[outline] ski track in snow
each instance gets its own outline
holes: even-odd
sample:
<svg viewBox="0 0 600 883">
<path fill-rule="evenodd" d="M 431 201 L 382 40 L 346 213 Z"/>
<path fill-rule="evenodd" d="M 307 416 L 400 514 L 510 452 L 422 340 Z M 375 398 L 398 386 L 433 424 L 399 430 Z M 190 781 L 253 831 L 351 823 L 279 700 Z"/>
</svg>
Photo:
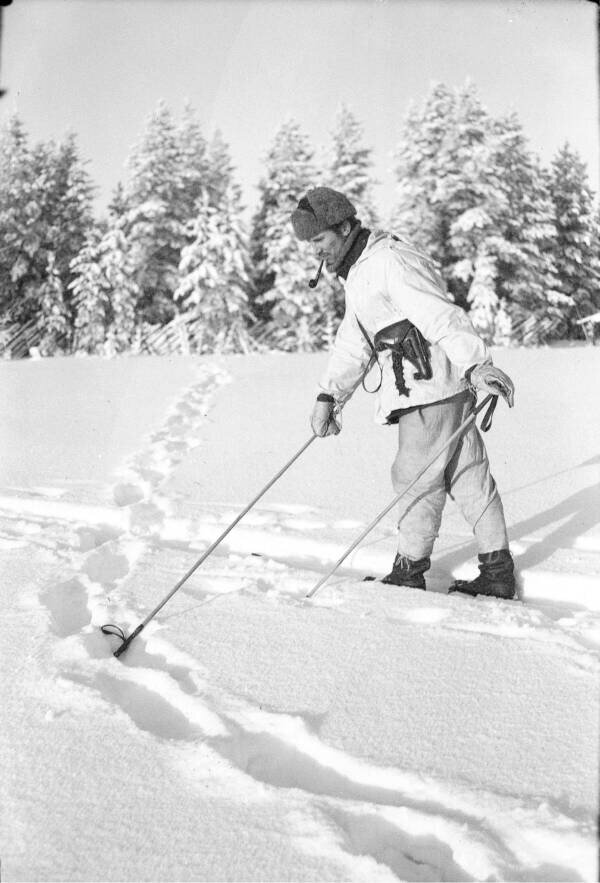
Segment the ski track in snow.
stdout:
<svg viewBox="0 0 600 883">
<path fill-rule="evenodd" d="M 205 366 L 142 450 L 129 459 L 112 490 L 113 506 L 80 505 L 61 500 L 61 490 L 40 487 L 26 495 L 0 498 L 0 547 L 9 549 L 42 544 L 67 565 L 68 575 L 62 582 L 47 585 L 39 595 L 39 603 L 45 607 L 56 676 L 73 689 L 87 689 L 124 714 L 129 724 L 157 739 L 169 741 L 173 764 L 191 778 L 207 776 L 194 748 L 200 743 L 214 756 L 217 768 L 233 769 L 261 787 L 293 792 L 310 811 L 311 824 L 300 813 L 296 835 L 313 854 L 321 849 L 347 863 L 351 856 L 371 856 L 381 880 L 518 880 L 528 866 L 527 880 L 589 879 L 591 869 L 592 822 L 584 839 L 585 823 L 558 805 L 488 792 L 401 769 L 373 765 L 325 744 L 307 717 L 270 711 L 210 685 L 196 660 L 162 639 L 156 621 L 150 624 L 118 664 L 106 651 L 116 643 L 99 632 L 99 625 L 111 620 L 131 631 L 149 611 L 130 605 L 125 583 L 149 551 L 172 548 L 201 552 L 240 511 L 212 504 L 182 518 L 160 487 L 193 445 L 216 388 L 229 378 L 215 366 Z M 322 522 L 305 506 L 266 506 L 251 513 L 205 566 L 207 590 L 185 586 L 181 591 L 208 604 L 234 591 L 270 598 L 276 603 L 299 604 L 322 570 L 340 556 L 346 543 L 319 537 L 324 529 L 348 531 L 351 539 L 362 525 L 352 521 Z M 537 570 L 521 574 L 527 605 L 448 597 L 444 606 L 410 607 L 390 615 L 423 625 L 545 642 L 576 668 L 596 671 L 600 629 L 594 579 L 588 576 Z M 383 571 L 390 554 L 367 545 L 352 556 L 342 571 L 311 604 L 326 607 L 342 606 L 346 591 L 358 598 L 356 577 L 371 570 Z M 587 542 L 586 551 L 598 556 L 600 547 Z"/>
</svg>

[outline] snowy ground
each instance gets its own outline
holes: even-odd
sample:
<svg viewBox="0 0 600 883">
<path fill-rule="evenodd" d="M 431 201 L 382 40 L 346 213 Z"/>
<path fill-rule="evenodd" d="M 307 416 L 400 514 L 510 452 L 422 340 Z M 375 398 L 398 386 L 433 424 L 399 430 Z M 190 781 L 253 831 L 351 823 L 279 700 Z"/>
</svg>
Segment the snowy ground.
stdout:
<svg viewBox="0 0 600 883">
<path fill-rule="evenodd" d="M 449 506 L 426 593 L 360 581 L 365 572 L 386 573 L 394 554 L 394 527 L 391 515 L 310 602 L 303 596 L 392 496 L 389 478 L 395 431 L 371 423 L 372 401 L 362 392 L 347 406 L 341 436 L 315 442 L 117 661 L 111 654 L 118 642 L 98 631 L 108 621 L 132 631 L 247 502 L 310 436 L 306 419 L 323 356 L 264 356 L 221 359 L 63 359 L 0 364 L 0 586 L 2 605 L 0 699 L 0 852 L 3 880 L 321 880 L 325 881 L 472 880 L 588 881 L 596 879 L 598 656 L 600 645 L 599 349 L 499 350 L 495 359 L 517 382 L 517 405 L 512 413 L 500 406 L 488 443 L 522 577 L 523 604 L 445 595 L 451 577 L 473 573 L 475 552 L 466 526 Z"/>
</svg>

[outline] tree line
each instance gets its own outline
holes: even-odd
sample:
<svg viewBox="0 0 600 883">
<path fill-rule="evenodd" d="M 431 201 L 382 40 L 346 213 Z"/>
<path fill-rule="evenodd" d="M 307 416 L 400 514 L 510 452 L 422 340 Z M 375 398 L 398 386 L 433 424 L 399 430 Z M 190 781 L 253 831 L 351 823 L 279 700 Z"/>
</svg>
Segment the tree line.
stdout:
<svg viewBox="0 0 600 883">
<path fill-rule="evenodd" d="M 403 121 L 394 158 L 396 200 L 391 218 L 382 218 L 375 203 L 372 150 L 365 146 L 363 128 L 350 108 L 342 105 L 333 123 L 328 146 L 318 155 L 295 119 L 283 122 L 263 159 L 257 205 L 248 223 L 228 145 L 219 131 L 207 139 L 193 109 L 187 104 L 178 122 L 164 102 L 159 103 L 128 159 L 126 178 L 117 185 L 105 214 L 96 218 L 93 208 L 95 187 L 72 133 L 62 140 L 32 144 L 18 115 L 11 117 L 0 134 L 0 353 L 3 329 L 34 324 L 43 356 L 64 353 L 110 354 L 135 351 L 142 329 L 166 325 L 177 317 L 195 320 L 197 352 L 240 352 L 259 347 L 291 351 L 320 349 L 330 344 L 343 312 L 343 291 L 338 281 L 324 276 L 316 290 L 306 285 L 316 263 L 308 245 L 295 240 L 288 216 L 306 190 L 323 183 L 344 191 L 357 206 L 364 225 L 389 229 L 427 251 L 438 263 L 452 298 L 469 312 L 478 331 L 491 343 L 537 342 L 582 337 L 580 319 L 600 309 L 600 220 L 583 161 L 566 142 L 546 169 L 531 150 L 516 114 L 495 118 L 485 109 L 472 83 L 456 89 L 436 83 L 422 103 L 411 105 Z"/>
</svg>

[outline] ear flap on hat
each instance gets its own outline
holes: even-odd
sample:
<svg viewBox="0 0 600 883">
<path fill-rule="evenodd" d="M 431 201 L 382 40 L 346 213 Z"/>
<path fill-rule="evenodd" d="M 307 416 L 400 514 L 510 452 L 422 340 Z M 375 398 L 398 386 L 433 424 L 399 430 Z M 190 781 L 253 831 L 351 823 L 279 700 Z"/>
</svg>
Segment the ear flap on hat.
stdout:
<svg viewBox="0 0 600 883">
<path fill-rule="evenodd" d="M 320 232 L 322 229 L 308 200 L 305 197 L 299 201 L 298 208 L 291 214 L 291 221 L 296 237 L 301 240 L 309 240 Z"/>
</svg>

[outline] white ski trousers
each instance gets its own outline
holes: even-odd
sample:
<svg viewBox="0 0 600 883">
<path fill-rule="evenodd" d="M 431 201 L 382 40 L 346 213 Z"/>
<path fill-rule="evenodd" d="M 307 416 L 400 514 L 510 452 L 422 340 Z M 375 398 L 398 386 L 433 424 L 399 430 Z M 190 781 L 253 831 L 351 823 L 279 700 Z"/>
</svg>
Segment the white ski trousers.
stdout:
<svg viewBox="0 0 600 883">
<path fill-rule="evenodd" d="M 490 469 L 487 453 L 479 429 L 473 424 L 429 467 L 419 481 L 399 503 L 398 552 L 412 559 L 430 557 L 438 532 L 447 495 L 456 502 L 473 531 L 480 554 L 508 548 L 508 539 L 502 503 Z M 473 412 L 475 398 L 469 390 L 445 400 L 408 410 L 401 414 L 398 425 L 399 441 L 398 452 L 392 467 L 392 482 L 395 492 L 400 494 L 443 444 Z"/>
</svg>

